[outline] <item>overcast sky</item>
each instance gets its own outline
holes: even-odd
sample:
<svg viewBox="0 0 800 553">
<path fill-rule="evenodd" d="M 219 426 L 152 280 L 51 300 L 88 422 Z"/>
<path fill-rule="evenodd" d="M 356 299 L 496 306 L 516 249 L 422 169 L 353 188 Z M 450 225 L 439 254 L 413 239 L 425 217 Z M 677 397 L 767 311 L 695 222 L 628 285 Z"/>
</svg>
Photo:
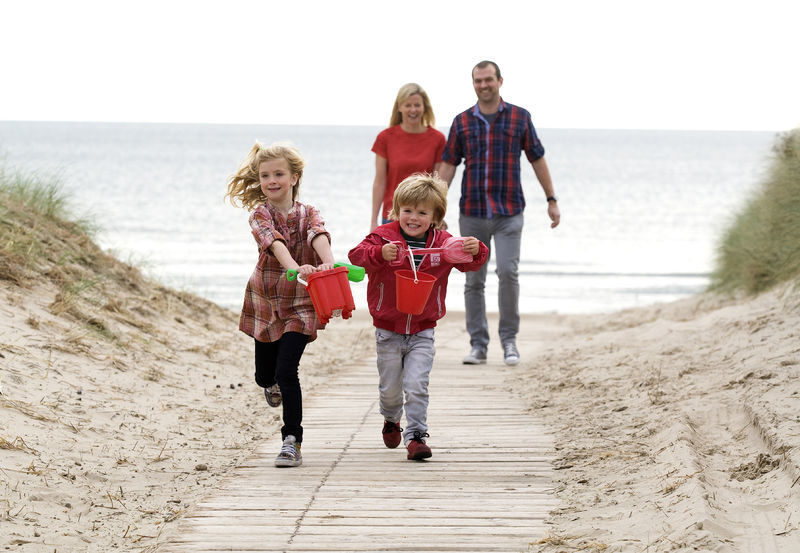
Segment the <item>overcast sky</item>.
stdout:
<svg viewBox="0 0 800 553">
<path fill-rule="evenodd" d="M 797 0 L 681 0 L 661 1 L 621 0 L 476 1 L 284 0 L 169 1 L 0 0 L 0 120 L 24 120 L 387 125 L 396 91 L 404 82 L 418 82 L 430 93 L 439 126 L 447 127 L 454 115 L 475 102 L 469 71 L 478 60 L 489 58 L 500 64 L 505 81 L 501 91 L 504 99 L 530 109 L 539 128 L 596 128 L 782 130 L 800 126 L 800 74 L 797 57 L 800 4 Z"/>
</svg>

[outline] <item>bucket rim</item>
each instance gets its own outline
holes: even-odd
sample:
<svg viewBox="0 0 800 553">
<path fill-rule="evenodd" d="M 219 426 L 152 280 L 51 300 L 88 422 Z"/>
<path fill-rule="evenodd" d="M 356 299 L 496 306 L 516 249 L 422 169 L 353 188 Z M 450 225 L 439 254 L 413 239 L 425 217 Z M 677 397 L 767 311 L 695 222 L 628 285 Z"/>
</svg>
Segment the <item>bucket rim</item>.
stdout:
<svg viewBox="0 0 800 553">
<path fill-rule="evenodd" d="M 399 277 L 414 281 L 414 272 L 408 269 L 401 269 L 394 272 Z M 436 281 L 436 277 L 424 272 L 416 271 L 417 280 L 425 282 L 432 282 Z"/>
<path fill-rule="evenodd" d="M 314 279 L 333 275 L 339 273 L 348 271 L 347 267 L 340 266 L 342 267 L 335 267 L 335 268 L 323 271 L 319 271 L 312 273 L 307 277 L 307 281 L 311 282 Z"/>
</svg>

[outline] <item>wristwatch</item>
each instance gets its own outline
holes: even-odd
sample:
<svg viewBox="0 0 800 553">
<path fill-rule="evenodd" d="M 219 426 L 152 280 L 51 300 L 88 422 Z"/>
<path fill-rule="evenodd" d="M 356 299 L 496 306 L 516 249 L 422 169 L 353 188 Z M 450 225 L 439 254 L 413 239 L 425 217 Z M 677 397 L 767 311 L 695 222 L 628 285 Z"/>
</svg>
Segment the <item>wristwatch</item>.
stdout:
<svg viewBox="0 0 800 553">
<path fill-rule="evenodd" d="M 548 196 L 546 199 L 547 203 L 552 202 L 558 203 L 556 202 L 558 201 L 556 196 Z"/>
</svg>

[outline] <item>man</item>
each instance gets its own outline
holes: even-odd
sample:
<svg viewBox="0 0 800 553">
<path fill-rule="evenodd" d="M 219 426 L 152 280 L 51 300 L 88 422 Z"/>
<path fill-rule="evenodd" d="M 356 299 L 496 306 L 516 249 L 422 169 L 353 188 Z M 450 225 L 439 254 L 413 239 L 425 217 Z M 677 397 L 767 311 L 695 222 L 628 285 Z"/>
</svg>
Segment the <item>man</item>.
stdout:
<svg viewBox="0 0 800 553">
<path fill-rule="evenodd" d="M 499 66 L 491 61 L 481 61 L 472 70 L 473 85 L 478 100 L 476 105 L 456 116 L 452 123 L 439 174 L 449 185 L 461 160 L 465 160 L 460 201 L 460 234 L 477 238 L 488 246 L 493 236 L 496 267 L 499 282 L 499 336 L 503 347 L 504 363 L 515 366 L 521 360 L 515 341 L 519 330 L 519 293 L 518 270 L 525 203 L 520 174 L 520 155 L 524 151 L 544 192 L 552 229 L 559 225 L 560 215 L 542 145 L 538 138 L 528 111 L 503 101 L 499 93 L 503 82 Z M 466 274 L 465 294 L 466 326 L 470 337 L 471 351 L 463 360 L 464 365 L 486 363 L 489 338 L 484 292 L 488 263 L 478 271 Z"/>
</svg>

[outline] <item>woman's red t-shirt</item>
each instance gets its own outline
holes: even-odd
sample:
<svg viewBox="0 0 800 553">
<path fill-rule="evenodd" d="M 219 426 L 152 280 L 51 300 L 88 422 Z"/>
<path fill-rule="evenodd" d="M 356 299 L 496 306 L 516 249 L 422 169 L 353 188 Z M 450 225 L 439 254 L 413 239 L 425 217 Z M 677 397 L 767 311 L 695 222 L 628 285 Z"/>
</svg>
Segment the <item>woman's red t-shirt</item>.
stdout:
<svg viewBox="0 0 800 553">
<path fill-rule="evenodd" d="M 377 136 L 372 148 L 373 152 L 387 160 L 387 173 L 386 188 L 383 201 L 383 210 L 382 217 L 385 219 L 392 207 L 393 195 L 398 184 L 407 177 L 416 172 L 433 172 L 434 165 L 440 161 L 446 142 L 445 136 L 439 131 L 429 126 L 424 133 L 408 133 L 398 124 L 384 130 Z"/>
</svg>

